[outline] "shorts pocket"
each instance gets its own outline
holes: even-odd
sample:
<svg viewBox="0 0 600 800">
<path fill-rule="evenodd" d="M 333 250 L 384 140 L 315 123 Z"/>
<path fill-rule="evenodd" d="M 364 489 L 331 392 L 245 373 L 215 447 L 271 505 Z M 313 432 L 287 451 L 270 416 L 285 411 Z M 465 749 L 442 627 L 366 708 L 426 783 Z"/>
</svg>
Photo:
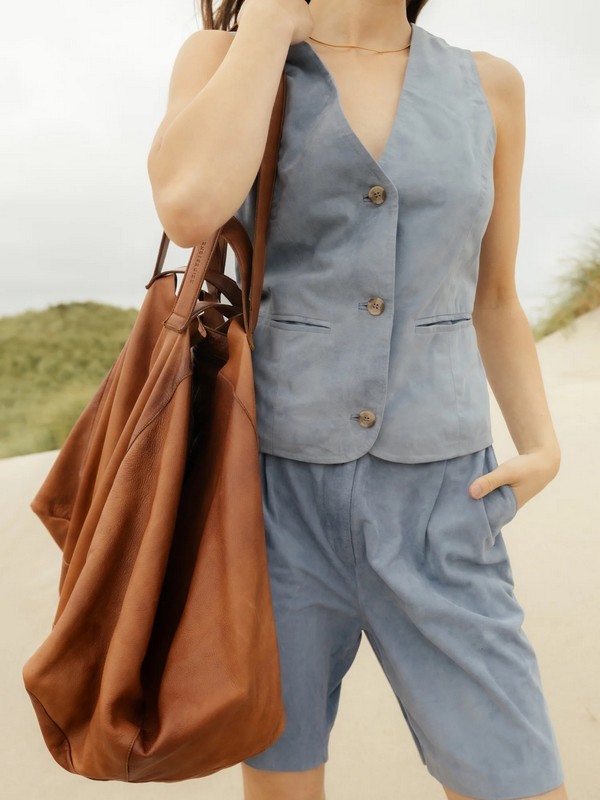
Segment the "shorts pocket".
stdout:
<svg viewBox="0 0 600 800">
<path fill-rule="evenodd" d="M 293 332 L 304 331 L 308 332 L 329 334 L 331 331 L 331 325 L 330 321 L 301 315 L 285 314 L 271 314 L 266 322 L 272 327 Z"/>
<path fill-rule="evenodd" d="M 502 526 L 506 525 L 515 517 L 517 510 L 517 504 L 516 495 L 510 484 L 506 483 L 497 487 L 482 498 L 490 526 L 493 537 L 501 530 Z M 491 471 L 498 467 L 498 462 L 493 444 L 487 445 L 484 462 L 486 472 Z"/>
<path fill-rule="evenodd" d="M 518 508 L 518 503 L 517 499 L 516 494 L 514 490 L 510 484 L 504 484 L 504 486 L 508 492 L 511 496 L 514 507 L 514 511 L 513 516 L 517 514 Z"/>
<path fill-rule="evenodd" d="M 482 498 L 493 538 L 497 535 L 503 527 L 509 523 L 515 517 L 517 509 L 516 496 L 509 484 L 502 484 Z"/>
</svg>

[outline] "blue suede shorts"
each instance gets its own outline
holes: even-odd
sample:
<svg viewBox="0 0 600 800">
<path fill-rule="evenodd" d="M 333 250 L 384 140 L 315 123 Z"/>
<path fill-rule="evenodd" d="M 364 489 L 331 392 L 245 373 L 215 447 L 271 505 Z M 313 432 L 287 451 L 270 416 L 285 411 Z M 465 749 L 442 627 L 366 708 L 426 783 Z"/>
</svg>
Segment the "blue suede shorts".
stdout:
<svg viewBox="0 0 600 800">
<path fill-rule="evenodd" d="M 286 725 L 282 734 L 269 748 L 243 762 L 261 770 L 292 771 L 311 769 L 328 760 L 328 741 L 338 709 L 342 680 L 353 662 L 364 632 L 393 690 L 420 757 L 430 774 L 451 790 L 481 800 L 511 800 L 547 792 L 563 783 L 563 769 L 542 686 L 536 655 L 522 627 L 524 612 L 516 598 L 510 562 L 501 530 L 518 512 L 514 490 L 506 483 L 477 501 L 468 495 L 470 481 L 498 465 L 492 444 L 482 450 L 445 460 L 409 464 L 387 461 L 367 453 L 351 462 L 320 464 L 260 453 L 269 572 L 280 657 Z"/>
</svg>

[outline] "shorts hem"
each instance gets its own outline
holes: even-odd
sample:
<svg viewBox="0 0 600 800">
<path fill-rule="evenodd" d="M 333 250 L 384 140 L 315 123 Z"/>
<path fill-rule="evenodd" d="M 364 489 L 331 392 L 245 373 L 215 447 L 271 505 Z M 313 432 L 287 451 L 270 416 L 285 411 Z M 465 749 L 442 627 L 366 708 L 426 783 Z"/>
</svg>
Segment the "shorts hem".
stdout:
<svg viewBox="0 0 600 800">
<path fill-rule="evenodd" d="M 558 788 L 564 784 L 565 778 L 564 774 L 561 770 L 550 783 L 542 783 L 535 786 L 525 784 L 523 788 L 515 791 L 503 792 L 492 791 L 491 793 L 483 792 L 476 787 L 471 786 L 455 781 L 444 776 L 443 770 L 438 770 L 428 762 L 424 765 L 429 773 L 442 785 L 454 792 L 469 797 L 475 797 L 479 800 L 521 800 L 524 798 L 542 795 Z"/>
<path fill-rule="evenodd" d="M 252 757 L 241 762 L 256 769 L 267 771 L 288 772 L 306 771 L 317 768 L 328 761 L 329 755 L 325 754 L 319 758 L 307 760 L 291 765 L 289 761 L 279 764 L 275 763 L 271 763 L 263 765 L 258 763 L 256 765 L 252 762 L 256 761 L 259 762 L 261 758 Z"/>
</svg>

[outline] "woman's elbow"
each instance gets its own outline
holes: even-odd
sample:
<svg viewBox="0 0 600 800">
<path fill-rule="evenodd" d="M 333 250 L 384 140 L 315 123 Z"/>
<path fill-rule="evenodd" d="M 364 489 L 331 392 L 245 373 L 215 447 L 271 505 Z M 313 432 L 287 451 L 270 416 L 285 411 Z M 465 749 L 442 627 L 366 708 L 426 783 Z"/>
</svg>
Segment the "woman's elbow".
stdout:
<svg viewBox="0 0 600 800">
<path fill-rule="evenodd" d="M 173 243 L 183 248 L 191 248 L 208 239 L 225 221 L 223 214 L 219 215 L 215 199 L 207 192 L 207 198 L 205 202 L 196 198 L 192 201 L 180 192 L 170 192 L 153 189 L 153 201 L 160 221 L 166 234 Z"/>
<path fill-rule="evenodd" d="M 173 243 L 183 248 L 191 248 L 208 239 L 223 223 L 220 223 L 206 210 L 196 208 L 192 211 L 189 206 L 182 204 L 155 201 L 158 216 L 165 232 Z"/>
</svg>

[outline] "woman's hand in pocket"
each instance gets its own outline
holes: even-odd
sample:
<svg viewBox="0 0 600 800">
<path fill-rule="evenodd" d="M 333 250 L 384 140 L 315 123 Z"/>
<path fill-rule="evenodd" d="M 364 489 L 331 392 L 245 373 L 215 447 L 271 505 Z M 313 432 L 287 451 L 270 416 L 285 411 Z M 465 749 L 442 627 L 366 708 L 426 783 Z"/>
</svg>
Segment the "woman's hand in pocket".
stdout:
<svg viewBox="0 0 600 800">
<path fill-rule="evenodd" d="M 555 448 L 540 448 L 540 449 L 512 457 L 501 463 L 494 469 L 475 478 L 469 486 L 469 492 L 472 498 L 478 499 L 489 493 L 503 484 L 509 484 L 514 491 L 517 503 L 517 511 L 521 509 L 525 503 L 542 490 L 558 473 L 560 465 L 560 452 Z"/>
</svg>

